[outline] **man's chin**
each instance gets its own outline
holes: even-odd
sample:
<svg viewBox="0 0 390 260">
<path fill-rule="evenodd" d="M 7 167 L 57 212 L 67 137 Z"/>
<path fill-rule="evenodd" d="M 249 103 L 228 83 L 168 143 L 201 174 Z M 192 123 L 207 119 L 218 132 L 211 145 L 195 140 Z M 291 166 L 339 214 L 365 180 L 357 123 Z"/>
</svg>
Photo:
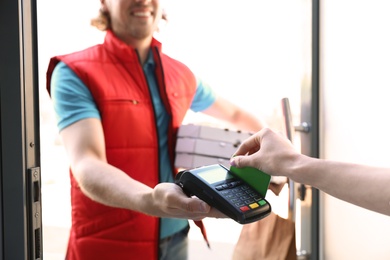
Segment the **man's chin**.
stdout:
<svg viewBox="0 0 390 260">
<path fill-rule="evenodd" d="M 154 33 L 155 30 L 153 29 L 149 26 L 141 26 L 131 31 L 131 36 L 139 40 L 146 39 L 150 38 Z"/>
</svg>

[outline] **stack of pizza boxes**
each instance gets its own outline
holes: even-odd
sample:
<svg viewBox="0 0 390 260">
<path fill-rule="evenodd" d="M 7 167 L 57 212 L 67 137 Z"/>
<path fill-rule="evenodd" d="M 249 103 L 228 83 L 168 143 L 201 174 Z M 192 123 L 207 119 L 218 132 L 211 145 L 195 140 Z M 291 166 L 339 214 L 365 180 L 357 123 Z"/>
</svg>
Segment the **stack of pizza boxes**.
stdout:
<svg viewBox="0 0 390 260">
<path fill-rule="evenodd" d="M 229 161 L 231 157 L 235 152 L 240 144 L 249 137 L 252 136 L 250 132 L 239 131 L 203 125 L 188 124 L 180 126 L 178 133 L 178 137 L 176 147 L 176 153 L 175 166 L 178 168 L 187 169 L 214 164 L 221 164 L 229 168 L 230 166 Z"/>
</svg>

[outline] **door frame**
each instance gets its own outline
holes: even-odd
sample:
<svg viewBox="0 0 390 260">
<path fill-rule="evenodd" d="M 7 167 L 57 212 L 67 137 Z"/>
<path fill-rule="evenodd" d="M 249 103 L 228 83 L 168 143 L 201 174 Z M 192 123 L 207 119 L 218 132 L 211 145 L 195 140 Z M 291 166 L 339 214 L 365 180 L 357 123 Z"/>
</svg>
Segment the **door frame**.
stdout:
<svg viewBox="0 0 390 260">
<path fill-rule="evenodd" d="M 1 0 L 0 5 L 0 34 L 6 37 L 1 41 L 0 56 L 0 184 L 1 211 L 0 218 L 1 223 L 0 250 L 0 258 L 5 259 L 42 259 L 42 232 L 40 162 L 39 113 L 38 80 L 37 41 L 36 0 Z"/>
</svg>

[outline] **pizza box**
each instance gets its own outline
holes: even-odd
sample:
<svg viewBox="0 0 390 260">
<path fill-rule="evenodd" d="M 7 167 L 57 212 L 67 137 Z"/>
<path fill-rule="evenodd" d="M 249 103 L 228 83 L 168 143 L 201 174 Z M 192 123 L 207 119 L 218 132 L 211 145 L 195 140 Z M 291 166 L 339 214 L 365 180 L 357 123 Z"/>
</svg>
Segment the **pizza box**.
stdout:
<svg viewBox="0 0 390 260">
<path fill-rule="evenodd" d="M 191 124 L 181 125 L 178 131 L 178 137 L 184 137 L 200 139 L 207 140 L 219 141 L 228 143 L 232 143 L 238 145 L 252 135 L 252 133 L 244 131 L 237 130 L 233 130 L 226 128 L 221 128 L 209 126 Z"/>
<path fill-rule="evenodd" d="M 220 158 L 208 156 L 194 154 L 184 153 L 176 153 L 175 163 L 175 167 L 180 168 L 188 169 L 195 168 L 202 166 L 210 165 L 215 164 L 221 164 L 228 168 L 230 167 L 229 159 L 225 158 Z"/>
<path fill-rule="evenodd" d="M 234 154 L 238 147 L 238 145 L 231 143 L 220 141 L 207 140 L 201 139 L 183 137 L 177 139 L 176 148 L 176 153 L 187 153 L 208 156 L 222 158 L 230 158 Z"/>
</svg>

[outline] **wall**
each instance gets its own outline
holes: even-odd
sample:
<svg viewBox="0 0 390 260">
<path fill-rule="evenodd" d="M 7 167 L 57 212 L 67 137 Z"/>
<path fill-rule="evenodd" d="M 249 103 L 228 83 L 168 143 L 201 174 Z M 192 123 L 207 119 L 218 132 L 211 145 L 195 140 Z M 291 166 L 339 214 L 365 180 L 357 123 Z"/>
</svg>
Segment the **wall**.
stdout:
<svg viewBox="0 0 390 260">
<path fill-rule="evenodd" d="M 321 99 L 321 157 L 323 158 L 390 167 L 388 148 L 390 144 L 390 123 L 388 114 L 390 110 L 389 94 L 390 80 L 389 76 L 390 68 L 390 39 L 388 35 L 390 28 L 390 2 L 378 0 L 365 1 L 339 0 L 337 1 L 321 1 L 321 70 L 320 77 Z M 346 203 L 327 195 L 323 195 L 321 213 L 322 220 L 323 254 L 323 259 L 337 260 L 342 259 L 377 259 L 390 259 L 390 218 Z"/>
</svg>

